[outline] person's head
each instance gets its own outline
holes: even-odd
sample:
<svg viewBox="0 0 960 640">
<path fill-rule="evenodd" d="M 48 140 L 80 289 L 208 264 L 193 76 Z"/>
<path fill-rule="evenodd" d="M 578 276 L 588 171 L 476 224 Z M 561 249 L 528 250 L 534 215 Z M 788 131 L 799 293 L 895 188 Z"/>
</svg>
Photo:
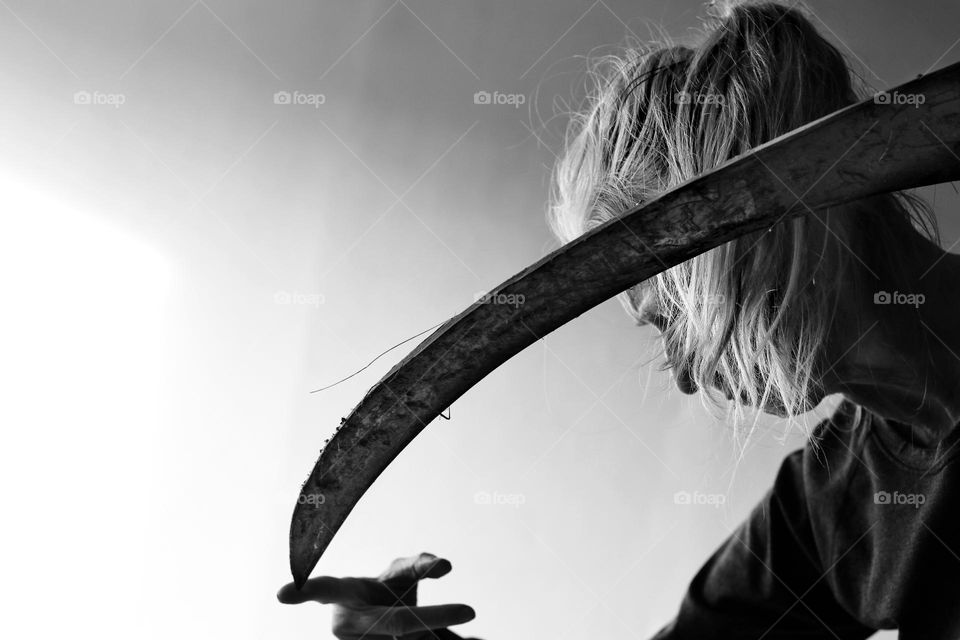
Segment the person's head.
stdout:
<svg viewBox="0 0 960 640">
<path fill-rule="evenodd" d="M 856 101 L 864 96 L 840 51 L 819 34 L 811 20 L 801 10 L 771 1 L 728 4 L 709 26 L 700 44 L 628 47 L 623 54 L 603 56 L 589 71 L 594 84 L 583 109 L 572 118 L 564 152 L 557 162 L 549 217 L 552 230 L 565 242 L 750 149 Z M 826 380 L 849 332 L 834 331 L 835 323 L 863 323 L 855 302 L 879 289 L 874 277 L 896 280 L 906 234 L 936 233 L 922 201 L 903 194 L 888 194 L 848 205 L 801 215 L 727 243 L 675 267 L 620 295 L 621 302 L 638 324 L 654 324 L 661 332 L 669 364 L 681 389 L 690 394 L 700 389 L 713 406 L 722 406 L 724 398 L 739 400 L 728 405 L 737 418 L 746 405 L 791 418 L 815 407 L 824 396 Z"/>
</svg>

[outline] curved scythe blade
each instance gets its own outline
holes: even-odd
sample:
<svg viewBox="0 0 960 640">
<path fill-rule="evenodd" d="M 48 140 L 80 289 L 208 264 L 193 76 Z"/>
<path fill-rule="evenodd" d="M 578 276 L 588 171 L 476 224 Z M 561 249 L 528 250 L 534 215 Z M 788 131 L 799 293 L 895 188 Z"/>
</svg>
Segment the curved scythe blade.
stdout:
<svg viewBox="0 0 960 640">
<path fill-rule="evenodd" d="M 734 159 L 581 236 L 502 283 L 489 294 L 521 296 L 522 305 L 475 303 L 437 329 L 369 391 L 325 446 L 300 495 L 323 495 L 322 500 L 297 500 L 290 531 L 290 563 L 295 583 L 301 587 L 350 511 L 387 465 L 440 413 L 485 376 L 525 347 L 595 306 L 634 285 L 732 239 L 806 212 L 880 193 L 960 179 L 960 64 L 955 64 L 884 93 L 821 118 Z"/>
</svg>

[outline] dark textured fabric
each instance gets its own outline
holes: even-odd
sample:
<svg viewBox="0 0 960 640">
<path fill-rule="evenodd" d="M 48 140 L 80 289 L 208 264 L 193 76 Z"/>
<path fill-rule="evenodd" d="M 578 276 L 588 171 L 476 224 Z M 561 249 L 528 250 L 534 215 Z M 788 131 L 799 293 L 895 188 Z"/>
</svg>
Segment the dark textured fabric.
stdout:
<svg viewBox="0 0 960 640">
<path fill-rule="evenodd" d="M 879 629 L 898 628 L 901 640 L 960 640 L 960 470 L 955 460 L 960 429 L 955 428 L 939 443 L 920 444 L 909 426 L 884 419 L 845 400 L 830 419 L 820 422 L 807 446 L 790 454 L 783 462 L 772 489 L 694 577 L 676 618 L 657 634 L 654 640 L 708 639 L 867 638 Z"/>
</svg>

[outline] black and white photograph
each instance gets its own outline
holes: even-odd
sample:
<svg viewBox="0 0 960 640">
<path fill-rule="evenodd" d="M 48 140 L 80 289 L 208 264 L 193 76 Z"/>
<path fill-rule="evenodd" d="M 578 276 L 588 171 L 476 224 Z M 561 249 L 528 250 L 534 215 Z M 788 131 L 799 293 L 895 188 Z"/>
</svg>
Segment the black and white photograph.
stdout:
<svg viewBox="0 0 960 640">
<path fill-rule="evenodd" d="M 0 0 L 0 251 L 4 304 L 2 340 L 2 637 L 11 639 L 666 640 L 960 640 L 960 2 L 953 0 L 98 0 Z"/>
</svg>

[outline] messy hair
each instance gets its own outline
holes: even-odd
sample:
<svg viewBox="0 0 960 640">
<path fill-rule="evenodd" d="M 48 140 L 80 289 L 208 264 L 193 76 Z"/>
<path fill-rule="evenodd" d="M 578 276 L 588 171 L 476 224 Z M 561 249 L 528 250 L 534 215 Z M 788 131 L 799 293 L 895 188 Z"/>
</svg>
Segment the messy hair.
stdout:
<svg viewBox="0 0 960 640">
<path fill-rule="evenodd" d="M 699 44 L 684 46 L 667 41 L 652 45 L 627 45 L 622 53 L 604 55 L 590 63 L 585 107 L 572 114 L 563 151 L 555 166 L 548 219 L 554 232 L 564 243 L 739 154 L 865 97 L 867 92 L 838 49 L 820 35 L 803 10 L 773 2 L 726 3 L 707 24 Z M 625 309 L 641 325 L 643 308 L 657 308 L 669 367 L 693 381 L 708 409 L 728 409 L 727 418 L 740 425 L 746 407 L 776 406 L 790 422 L 812 408 L 807 400 L 818 381 L 819 356 L 826 342 L 841 278 L 857 280 L 855 260 L 896 279 L 898 250 L 907 229 L 936 239 L 936 223 L 926 203 L 910 193 L 882 194 L 850 205 L 810 212 L 731 241 L 672 268 L 618 296 Z M 824 256 L 833 255 L 830 273 L 823 273 Z M 740 402 L 726 402 L 726 394 Z"/>
</svg>

